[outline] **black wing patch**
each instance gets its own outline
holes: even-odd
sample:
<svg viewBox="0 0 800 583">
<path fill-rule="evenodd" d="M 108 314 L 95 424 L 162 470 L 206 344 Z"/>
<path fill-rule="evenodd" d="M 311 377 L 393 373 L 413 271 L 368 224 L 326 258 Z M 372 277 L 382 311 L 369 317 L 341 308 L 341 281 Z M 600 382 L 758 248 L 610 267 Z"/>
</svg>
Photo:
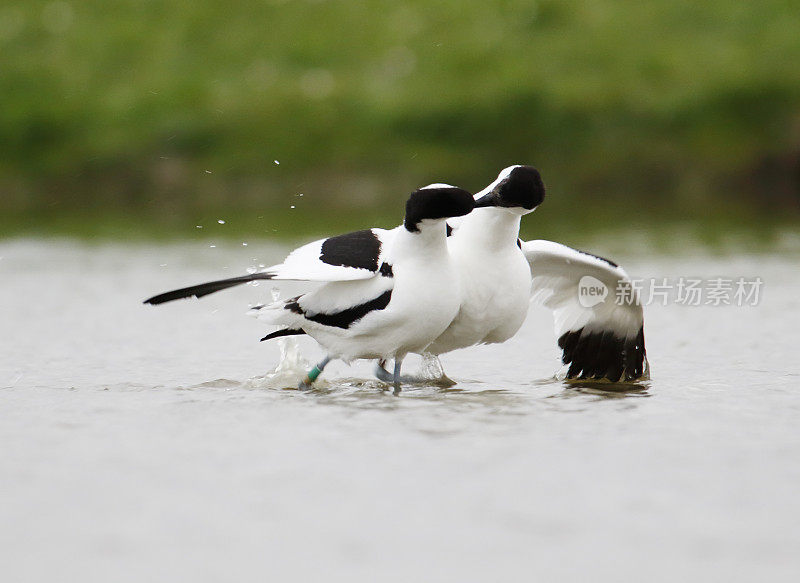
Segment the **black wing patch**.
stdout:
<svg viewBox="0 0 800 583">
<path fill-rule="evenodd" d="M 303 330 L 295 329 L 282 329 L 271 333 L 262 338 L 261 341 L 264 341 L 280 337 L 295 335 L 302 335 L 307 333 Z"/>
<path fill-rule="evenodd" d="M 367 229 L 328 238 L 322 243 L 321 252 L 319 259 L 323 262 L 332 265 L 366 269 L 374 272 L 378 270 L 378 263 L 381 247 L 381 241 L 372 230 Z"/>
<path fill-rule="evenodd" d="M 273 279 L 274 274 L 260 272 L 232 278 L 214 281 L 166 292 L 155 296 L 143 301 L 147 304 L 155 305 L 178 299 L 193 297 L 199 298 L 209 294 L 255 280 L 266 280 Z"/>
<path fill-rule="evenodd" d="M 288 301 L 284 307 L 292 312 L 303 315 L 306 319 L 326 326 L 348 329 L 354 324 L 370 312 L 377 310 L 382 310 L 387 307 L 391 299 L 392 291 L 388 290 L 376 298 L 367 302 L 337 312 L 327 313 L 311 313 L 305 312 L 298 302 L 299 297 Z"/>
<path fill-rule="evenodd" d="M 558 343 L 563 352 L 562 363 L 569 366 L 567 379 L 607 379 L 613 382 L 637 380 L 644 374 L 644 365 L 646 353 L 644 341 L 643 326 L 635 337 L 622 338 L 609 331 L 586 332 L 584 328 L 567 332 L 559 338 Z"/>
</svg>

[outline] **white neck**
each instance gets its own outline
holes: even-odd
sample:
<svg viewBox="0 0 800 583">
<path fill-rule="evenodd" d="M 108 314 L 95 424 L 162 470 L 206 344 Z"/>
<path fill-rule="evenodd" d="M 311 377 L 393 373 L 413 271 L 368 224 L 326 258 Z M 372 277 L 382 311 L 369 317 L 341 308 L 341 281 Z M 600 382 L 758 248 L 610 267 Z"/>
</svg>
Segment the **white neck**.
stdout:
<svg viewBox="0 0 800 583">
<path fill-rule="evenodd" d="M 460 239 L 463 238 L 482 248 L 490 250 L 501 249 L 510 246 L 516 246 L 519 233 L 521 214 L 506 209 L 489 207 L 475 209 L 468 215 L 464 219 L 454 235 Z"/>
<path fill-rule="evenodd" d="M 418 231 L 411 232 L 401 225 L 395 238 L 394 249 L 393 253 L 396 258 L 407 253 L 415 255 L 419 255 L 423 249 L 427 255 L 441 251 L 446 252 L 447 248 L 445 220 L 439 220 L 435 221 L 426 219 L 417 224 Z"/>
</svg>

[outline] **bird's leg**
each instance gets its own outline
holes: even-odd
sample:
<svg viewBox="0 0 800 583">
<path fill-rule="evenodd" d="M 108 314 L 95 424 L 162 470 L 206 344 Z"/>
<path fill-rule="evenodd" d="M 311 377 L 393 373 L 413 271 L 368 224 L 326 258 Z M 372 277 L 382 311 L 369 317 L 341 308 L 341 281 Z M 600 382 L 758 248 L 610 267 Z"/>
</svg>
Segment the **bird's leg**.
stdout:
<svg viewBox="0 0 800 583">
<path fill-rule="evenodd" d="M 386 369 L 386 359 L 381 359 L 376 362 L 374 373 L 379 380 L 386 383 L 394 383 L 395 379 L 394 375 Z M 401 375 L 400 382 L 409 384 L 422 383 L 426 382 L 426 378 L 410 375 Z"/>
<path fill-rule="evenodd" d="M 401 389 L 400 387 L 401 377 L 400 373 L 403 359 L 401 358 L 396 358 L 394 365 L 394 373 L 393 377 L 394 391 L 395 396 L 399 395 Z"/>
<path fill-rule="evenodd" d="M 303 380 L 298 384 L 298 389 L 303 390 L 310 390 L 313 382 L 317 379 L 331 359 L 331 356 L 327 356 L 315 366 L 312 368 Z"/>
<path fill-rule="evenodd" d="M 449 387 L 457 384 L 445 374 L 437 356 L 429 353 L 423 353 L 423 370 L 432 372 L 431 373 L 417 376 L 411 375 L 401 375 L 400 379 L 402 383 L 411 384 L 431 384 L 445 387 Z M 386 368 L 386 360 L 382 359 L 377 361 L 374 372 L 375 376 L 380 380 L 387 383 L 394 383 L 394 376 Z"/>
<path fill-rule="evenodd" d="M 381 381 L 387 383 L 393 382 L 393 376 L 386 368 L 386 359 L 379 359 L 376 363 L 374 373 L 377 378 Z"/>
</svg>

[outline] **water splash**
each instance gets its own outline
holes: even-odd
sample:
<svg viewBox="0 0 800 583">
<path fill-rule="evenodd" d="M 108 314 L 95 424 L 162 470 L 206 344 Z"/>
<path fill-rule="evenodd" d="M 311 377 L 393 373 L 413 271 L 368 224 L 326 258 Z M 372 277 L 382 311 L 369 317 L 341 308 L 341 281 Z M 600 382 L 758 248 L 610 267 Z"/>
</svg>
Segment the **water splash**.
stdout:
<svg viewBox="0 0 800 583">
<path fill-rule="evenodd" d="M 444 387 L 449 387 L 457 384 L 446 375 L 438 356 L 428 353 L 423 353 L 418 376 L 432 384 Z"/>
<path fill-rule="evenodd" d="M 280 351 L 280 358 L 276 367 L 262 376 L 252 378 L 245 382 L 245 386 L 251 388 L 295 389 L 311 367 L 311 363 L 302 356 L 299 344 L 295 337 L 291 336 L 277 339 L 278 346 Z M 271 291 L 273 302 L 280 301 L 280 291 L 274 287 Z"/>
<path fill-rule="evenodd" d="M 443 368 L 439 359 L 437 356 L 430 353 L 424 353 L 422 356 L 422 361 L 420 365 L 420 376 L 430 379 L 435 379 L 444 376 Z"/>
<path fill-rule="evenodd" d="M 426 386 L 436 386 L 442 388 L 453 387 L 456 383 L 446 375 L 440 362 L 438 356 L 428 353 L 421 354 L 422 359 L 419 368 L 415 374 L 400 374 L 400 382 L 407 385 Z M 376 370 L 376 374 L 383 382 L 392 383 L 392 374 L 387 370 L 387 361 L 378 361 Z"/>
<path fill-rule="evenodd" d="M 276 367 L 262 376 L 254 377 L 245 382 L 245 386 L 250 388 L 296 389 L 300 381 L 304 378 L 311 366 L 310 362 L 302 356 L 299 345 L 296 339 L 292 337 L 286 337 L 277 340 L 280 351 L 280 359 Z"/>
</svg>

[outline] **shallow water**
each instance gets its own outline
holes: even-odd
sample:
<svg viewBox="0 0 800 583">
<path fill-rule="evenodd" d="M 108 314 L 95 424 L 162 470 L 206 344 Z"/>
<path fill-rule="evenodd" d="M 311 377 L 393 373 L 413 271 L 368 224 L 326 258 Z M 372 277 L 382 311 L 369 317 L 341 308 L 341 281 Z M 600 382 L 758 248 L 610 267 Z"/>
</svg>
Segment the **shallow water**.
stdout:
<svg viewBox="0 0 800 583">
<path fill-rule="evenodd" d="M 798 254 L 714 255 L 699 251 L 663 257 L 647 253 L 615 256 L 634 277 L 762 277 L 762 297 L 758 306 L 647 306 L 645 332 L 653 380 L 635 386 L 576 385 L 554 380 L 559 361 L 548 312 L 535 308 L 519 335 L 504 345 L 461 350 L 441 359 L 456 387 L 410 387 L 396 397 L 371 378 L 369 365 L 330 365 L 318 390 L 309 393 L 273 388 L 261 378 L 279 362 L 278 344 L 257 342 L 268 328 L 243 314 L 246 305 L 269 298 L 269 286 L 247 286 L 205 298 L 155 307 L 141 305 L 142 298 L 173 287 L 243 272 L 248 267 L 281 259 L 283 249 L 266 244 L 212 248 L 200 243 L 154 247 L 111 245 L 88 246 L 64 241 L 15 240 L 0 243 L 0 444 L 0 569 L 8 581 L 228 581 L 257 576 L 261 580 L 476 580 L 660 580 L 795 581 L 800 574 L 800 367 L 797 362 Z M 300 339 L 302 354 L 312 361 L 322 355 L 311 339 Z"/>
</svg>

